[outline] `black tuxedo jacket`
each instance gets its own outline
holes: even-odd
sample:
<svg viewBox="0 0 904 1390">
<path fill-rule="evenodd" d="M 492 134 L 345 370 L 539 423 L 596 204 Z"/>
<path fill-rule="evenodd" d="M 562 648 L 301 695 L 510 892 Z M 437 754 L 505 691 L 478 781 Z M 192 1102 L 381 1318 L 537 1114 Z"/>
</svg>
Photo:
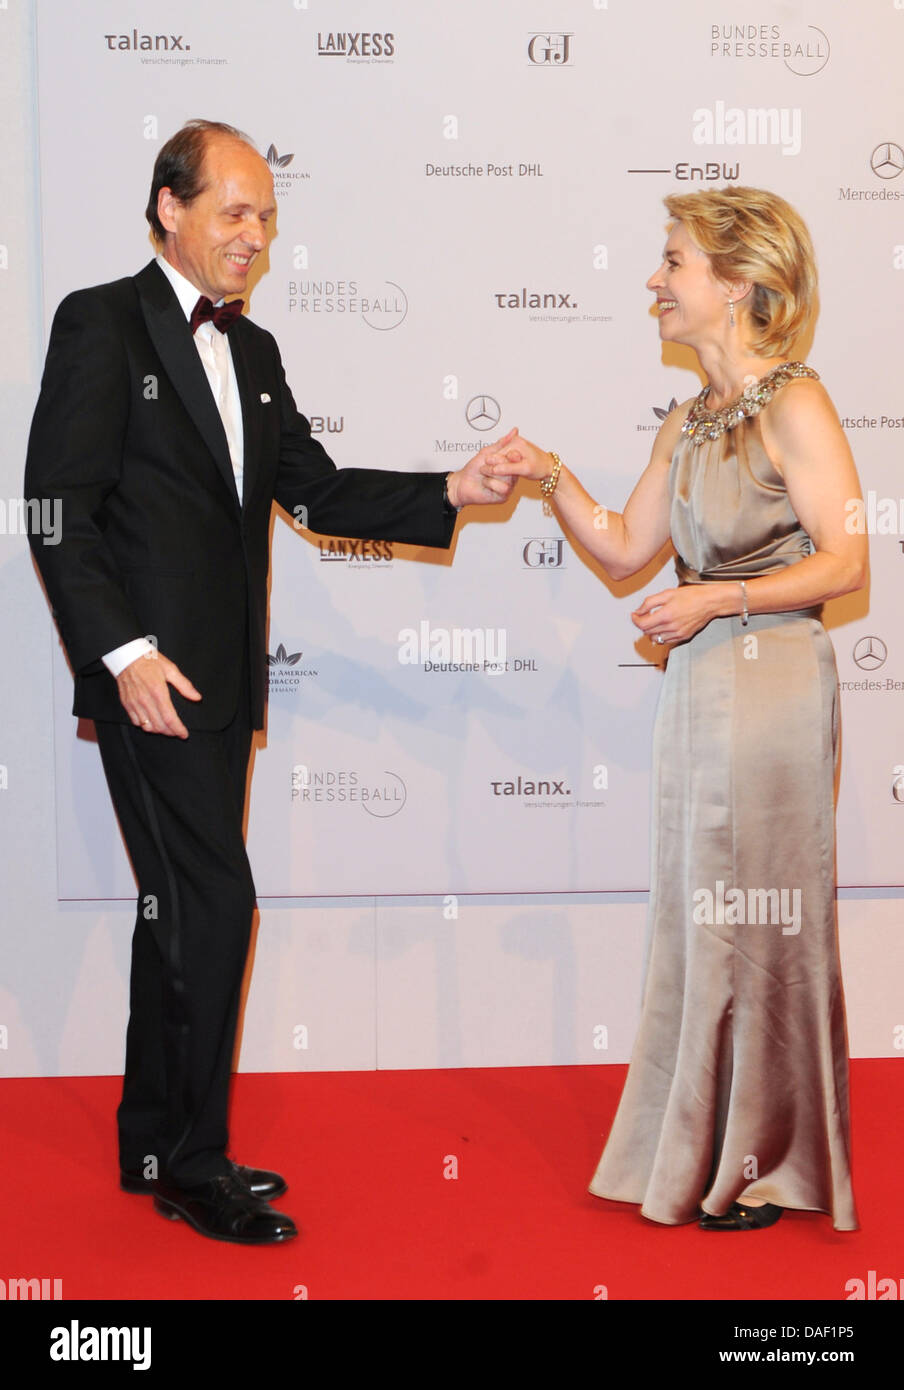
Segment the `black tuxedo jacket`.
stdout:
<svg viewBox="0 0 904 1390">
<path fill-rule="evenodd" d="M 273 499 L 317 532 L 448 547 L 456 519 L 442 501 L 444 475 L 335 468 L 291 398 L 274 337 L 243 317 L 228 330 L 241 401 L 244 439 L 243 505 L 239 502 L 222 422 L 187 321 L 166 276 L 153 260 L 137 276 L 69 294 L 54 318 L 43 380 L 29 440 L 25 486 L 26 498 L 61 500 L 61 542 L 52 546 L 33 533 L 29 538 L 75 675 L 74 714 L 128 723 L 114 680 L 99 658 L 133 638 L 149 635 L 203 693 L 200 703 L 170 693 L 187 728 L 223 729 L 236 713 L 246 643 L 250 661 L 252 724 L 262 727 L 266 694 L 266 615 L 270 516 Z"/>
</svg>

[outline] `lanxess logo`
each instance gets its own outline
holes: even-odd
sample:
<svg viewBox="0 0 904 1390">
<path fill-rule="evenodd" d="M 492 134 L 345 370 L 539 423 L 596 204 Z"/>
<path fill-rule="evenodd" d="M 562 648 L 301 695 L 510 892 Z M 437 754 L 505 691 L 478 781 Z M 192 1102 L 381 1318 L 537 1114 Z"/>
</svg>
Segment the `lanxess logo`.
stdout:
<svg viewBox="0 0 904 1390">
<path fill-rule="evenodd" d="M 320 562 L 339 563 L 350 569 L 378 568 L 385 569 L 391 566 L 393 559 L 392 542 L 384 540 L 329 538 L 319 540 Z"/>
<path fill-rule="evenodd" d="M 322 57 L 338 57 L 360 62 L 391 61 L 395 54 L 395 35 L 390 32 L 383 33 L 369 32 L 335 32 L 317 33 L 317 56 Z"/>
</svg>

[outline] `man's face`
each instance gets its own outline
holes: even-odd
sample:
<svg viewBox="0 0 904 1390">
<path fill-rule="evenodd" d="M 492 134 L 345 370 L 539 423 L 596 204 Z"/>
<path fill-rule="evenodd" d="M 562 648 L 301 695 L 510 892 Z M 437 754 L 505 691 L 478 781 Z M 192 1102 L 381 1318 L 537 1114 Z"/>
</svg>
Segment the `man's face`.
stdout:
<svg viewBox="0 0 904 1390">
<path fill-rule="evenodd" d="M 276 211 L 272 179 L 267 162 L 246 144 L 225 136 L 208 139 L 204 161 L 205 188 L 191 203 L 183 204 L 167 189 L 161 189 L 158 201 L 158 214 L 167 234 L 163 253 L 169 262 L 215 304 L 221 297 L 241 295 L 245 291 L 248 272 L 256 256 L 268 244 L 268 226 Z"/>
</svg>

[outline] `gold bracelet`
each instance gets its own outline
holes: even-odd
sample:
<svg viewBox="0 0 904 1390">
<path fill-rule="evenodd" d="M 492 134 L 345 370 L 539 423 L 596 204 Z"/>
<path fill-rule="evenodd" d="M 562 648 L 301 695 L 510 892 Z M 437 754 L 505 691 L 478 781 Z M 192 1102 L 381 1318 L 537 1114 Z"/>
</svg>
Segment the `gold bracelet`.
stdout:
<svg viewBox="0 0 904 1390">
<path fill-rule="evenodd" d="M 554 463 L 553 471 L 546 477 L 540 481 L 540 490 L 544 500 L 543 505 L 544 514 L 548 516 L 553 515 L 552 509 L 549 505 L 549 500 L 555 491 L 559 478 L 562 466 L 562 461 L 556 452 L 549 451 Z"/>
</svg>

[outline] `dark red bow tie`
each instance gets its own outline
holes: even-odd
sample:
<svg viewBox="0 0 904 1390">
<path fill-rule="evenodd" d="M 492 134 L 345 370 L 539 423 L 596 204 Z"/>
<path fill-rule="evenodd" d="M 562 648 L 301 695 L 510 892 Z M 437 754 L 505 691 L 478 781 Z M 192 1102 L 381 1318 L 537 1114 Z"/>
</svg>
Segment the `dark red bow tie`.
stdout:
<svg viewBox="0 0 904 1390">
<path fill-rule="evenodd" d="M 202 295 L 198 300 L 191 313 L 189 321 L 192 335 L 203 322 L 211 321 L 218 330 L 225 333 L 241 314 L 244 301 L 237 299 L 215 308 L 210 299 Z"/>
</svg>

